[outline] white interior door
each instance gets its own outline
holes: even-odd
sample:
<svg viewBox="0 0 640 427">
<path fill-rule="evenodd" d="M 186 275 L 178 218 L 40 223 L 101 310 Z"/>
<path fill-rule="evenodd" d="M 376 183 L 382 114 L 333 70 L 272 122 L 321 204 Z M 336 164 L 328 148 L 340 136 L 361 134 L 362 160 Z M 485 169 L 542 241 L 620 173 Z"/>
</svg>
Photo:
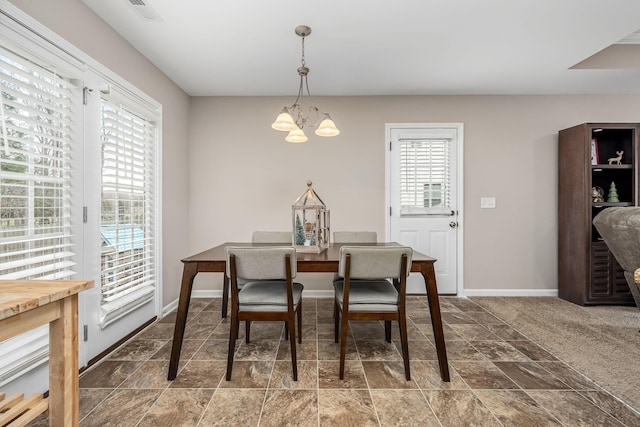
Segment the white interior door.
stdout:
<svg viewBox="0 0 640 427">
<path fill-rule="evenodd" d="M 428 124 L 420 125 L 399 124 L 387 126 L 387 135 L 390 146 L 387 165 L 389 217 L 387 229 L 389 239 L 411 247 L 415 250 L 437 259 L 435 266 L 438 290 L 442 294 L 458 294 L 458 273 L 459 269 L 458 246 L 461 230 L 459 226 L 460 216 L 458 198 L 459 194 L 458 171 L 458 150 L 461 140 L 462 125 L 454 124 Z M 424 281 L 421 275 L 412 273 L 408 282 L 408 293 L 426 293 Z"/>
</svg>

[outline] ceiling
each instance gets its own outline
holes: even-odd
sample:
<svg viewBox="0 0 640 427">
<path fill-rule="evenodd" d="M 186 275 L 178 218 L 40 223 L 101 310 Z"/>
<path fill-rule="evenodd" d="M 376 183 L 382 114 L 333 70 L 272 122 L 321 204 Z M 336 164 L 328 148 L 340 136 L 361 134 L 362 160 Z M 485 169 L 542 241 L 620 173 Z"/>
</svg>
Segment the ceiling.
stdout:
<svg viewBox="0 0 640 427">
<path fill-rule="evenodd" d="M 439 94 L 640 94 L 640 67 L 618 67 L 610 61 L 607 66 L 570 69 L 575 65 L 632 34 L 640 28 L 640 1 L 634 0 L 327 0 L 320 1 L 279 0 L 81 0 L 188 94 L 194 96 L 259 96 L 296 95 L 298 86 L 297 68 L 300 64 L 301 40 L 293 31 L 297 25 L 309 25 L 313 33 L 305 39 L 306 64 L 310 69 L 308 80 L 312 95 L 416 95 Z M 142 18 L 139 13 L 160 18 L 151 20 Z"/>
</svg>

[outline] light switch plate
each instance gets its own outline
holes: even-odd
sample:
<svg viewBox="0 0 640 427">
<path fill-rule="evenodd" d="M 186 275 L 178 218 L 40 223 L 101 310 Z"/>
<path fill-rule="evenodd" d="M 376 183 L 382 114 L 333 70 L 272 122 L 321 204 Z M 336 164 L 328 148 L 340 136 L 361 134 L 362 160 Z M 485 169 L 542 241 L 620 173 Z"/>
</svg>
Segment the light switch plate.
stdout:
<svg viewBox="0 0 640 427">
<path fill-rule="evenodd" d="M 481 207 L 482 209 L 491 208 L 496 208 L 496 198 L 494 197 L 482 197 L 481 200 Z"/>
</svg>

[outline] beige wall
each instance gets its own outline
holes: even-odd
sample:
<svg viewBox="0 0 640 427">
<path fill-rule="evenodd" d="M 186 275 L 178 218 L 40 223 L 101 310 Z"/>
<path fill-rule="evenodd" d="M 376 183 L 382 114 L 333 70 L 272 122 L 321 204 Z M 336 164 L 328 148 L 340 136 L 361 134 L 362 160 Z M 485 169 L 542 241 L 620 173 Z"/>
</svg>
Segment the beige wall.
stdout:
<svg viewBox="0 0 640 427">
<path fill-rule="evenodd" d="M 162 130 L 163 144 L 163 203 L 162 207 L 164 248 L 163 249 L 163 306 L 178 298 L 182 267 L 180 260 L 188 251 L 186 227 L 188 199 L 189 195 L 188 178 L 188 149 L 189 129 L 188 125 L 189 99 L 188 95 L 178 87 L 110 27 L 99 18 L 79 0 L 57 0 L 53 1 L 31 0 L 10 0 L 13 4 L 78 48 L 162 104 L 163 108 L 163 126 Z"/>
<path fill-rule="evenodd" d="M 556 290 L 557 130 L 584 122 L 639 122 L 640 96 L 454 96 L 316 97 L 317 105 L 330 112 L 343 133 L 335 138 L 312 137 L 307 143 L 296 145 L 283 142 L 284 135 L 268 127 L 281 107 L 292 102 L 292 97 L 190 98 L 78 0 L 11 0 L 14 4 L 163 104 L 163 137 L 164 305 L 177 298 L 181 274 L 180 258 L 226 241 L 249 240 L 253 229 L 290 229 L 291 203 L 303 192 L 308 178 L 331 210 L 332 230 L 356 229 L 377 231 L 380 237 L 385 234 L 385 123 L 406 122 L 460 122 L 464 124 L 464 287 L 471 291 L 498 289 Z M 220 275 L 209 274 L 196 279 L 196 289 L 220 289 Z M 309 289 L 329 289 L 328 277 L 318 275 L 308 279 Z M 497 209 L 480 209 L 480 197 L 496 196 Z"/>
<path fill-rule="evenodd" d="M 380 237 L 385 234 L 385 123 L 404 122 L 462 122 L 464 128 L 464 287 L 471 292 L 496 289 L 553 290 L 557 288 L 557 131 L 583 122 L 634 122 L 640 119 L 640 96 L 390 96 L 386 97 L 314 97 L 318 106 L 331 113 L 342 133 L 334 138 L 311 137 L 305 144 L 291 144 L 284 141 L 284 134 L 270 129 L 270 124 L 284 104 L 292 103 L 292 98 L 247 97 L 237 98 L 192 98 L 190 121 L 190 253 L 227 241 L 249 240 L 253 229 L 290 229 L 291 203 L 305 190 L 306 179 L 313 179 L 314 187 L 331 211 L 332 230 L 356 229 L 377 231 Z M 201 277 L 196 281 L 197 289 L 219 289 L 221 278 Z M 328 277 L 308 280 L 310 289 L 330 289 Z M 497 197 L 497 209 L 480 209 L 480 197 Z"/>
</svg>

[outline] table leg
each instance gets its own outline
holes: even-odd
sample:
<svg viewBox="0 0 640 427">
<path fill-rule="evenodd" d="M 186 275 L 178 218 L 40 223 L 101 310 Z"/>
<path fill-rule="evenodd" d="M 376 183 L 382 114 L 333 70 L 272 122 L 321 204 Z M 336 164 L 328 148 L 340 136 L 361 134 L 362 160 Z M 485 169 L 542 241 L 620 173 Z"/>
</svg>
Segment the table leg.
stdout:
<svg viewBox="0 0 640 427">
<path fill-rule="evenodd" d="M 168 374 L 168 380 L 172 380 L 176 378 L 186 322 L 193 283 L 195 277 L 197 273 L 197 267 L 196 263 L 185 263 L 183 269 L 183 273 L 177 313 L 175 324 L 171 355 Z"/>
<path fill-rule="evenodd" d="M 225 270 L 223 280 L 223 284 L 222 307 L 222 318 L 226 318 L 227 317 L 228 305 L 230 289 L 230 279 L 227 275 Z"/>
<path fill-rule="evenodd" d="M 79 387 L 78 364 L 78 295 L 72 295 L 57 302 L 60 308 L 60 317 L 50 323 L 49 366 L 50 389 L 49 400 L 49 426 L 79 426 Z"/>
<path fill-rule="evenodd" d="M 442 380 L 446 382 L 450 381 L 447 357 L 439 301 L 434 264 L 431 263 L 421 267 L 421 273 L 425 281 L 427 296 L 430 312 L 436 347 L 441 375 Z"/>
</svg>

